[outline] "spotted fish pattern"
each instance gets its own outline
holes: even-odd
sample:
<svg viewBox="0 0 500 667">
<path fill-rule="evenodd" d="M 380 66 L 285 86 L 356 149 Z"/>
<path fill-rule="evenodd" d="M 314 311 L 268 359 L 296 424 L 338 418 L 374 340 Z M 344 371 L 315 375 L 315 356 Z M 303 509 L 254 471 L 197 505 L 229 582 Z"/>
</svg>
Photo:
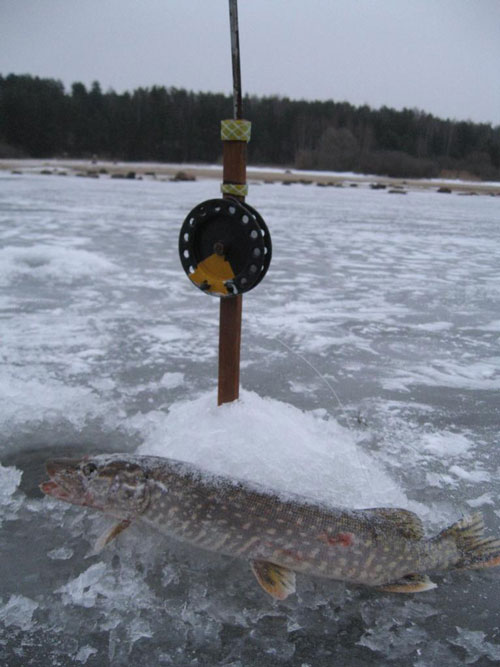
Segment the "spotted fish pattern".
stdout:
<svg viewBox="0 0 500 667">
<path fill-rule="evenodd" d="M 47 462 L 49 480 L 40 486 L 44 493 L 74 504 L 92 507 L 116 518 L 118 522 L 98 541 L 100 549 L 134 522 L 145 522 L 164 534 L 205 550 L 247 559 L 260 585 L 275 598 L 282 599 L 295 591 L 295 572 L 374 587 L 389 592 L 421 592 L 436 586 L 428 577 L 429 572 L 451 569 L 492 567 L 500 564 L 500 539 L 483 536 L 484 524 L 479 513 L 463 519 L 432 538 L 425 537 L 422 523 L 417 515 L 407 510 L 394 508 L 376 508 L 360 510 L 336 509 L 301 496 L 276 494 L 258 485 L 211 474 L 187 463 L 158 457 L 120 455 L 116 454 L 76 460 L 61 459 Z"/>
</svg>

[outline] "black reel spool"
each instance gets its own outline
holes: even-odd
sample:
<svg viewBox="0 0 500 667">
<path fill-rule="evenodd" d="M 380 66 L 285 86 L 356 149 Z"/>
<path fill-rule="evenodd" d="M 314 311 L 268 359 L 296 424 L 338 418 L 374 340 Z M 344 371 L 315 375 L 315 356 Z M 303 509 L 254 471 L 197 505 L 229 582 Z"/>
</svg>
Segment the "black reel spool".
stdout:
<svg viewBox="0 0 500 667">
<path fill-rule="evenodd" d="M 226 297 L 249 291 L 261 281 L 270 266 L 272 250 L 271 240 L 268 228 L 259 213 L 248 204 L 234 199 L 212 199 L 199 204 L 188 214 L 181 227 L 179 241 L 179 251 L 181 263 L 190 280 L 200 289 L 213 296 Z"/>
</svg>

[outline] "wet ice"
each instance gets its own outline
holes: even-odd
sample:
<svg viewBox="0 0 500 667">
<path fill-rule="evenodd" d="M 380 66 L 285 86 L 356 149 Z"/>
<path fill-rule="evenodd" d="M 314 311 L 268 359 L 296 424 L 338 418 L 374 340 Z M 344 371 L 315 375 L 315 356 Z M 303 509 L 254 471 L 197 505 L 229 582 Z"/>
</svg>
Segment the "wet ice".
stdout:
<svg viewBox="0 0 500 667">
<path fill-rule="evenodd" d="M 441 197 L 432 192 L 412 192 L 405 198 L 388 198 L 367 188 L 252 187 L 249 201 L 263 213 L 273 236 L 273 262 L 265 281 L 244 300 L 241 401 L 216 409 L 217 303 L 190 286 L 177 261 L 177 234 L 185 213 L 197 202 L 217 195 L 215 181 L 186 184 L 30 177 L 3 177 L 0 195 L 0 264 L 2 333 L 0 483 L 0 660 L 10 665 L 200 664 L 283 665 L 379 664 L 450 665 L 497 660 L 498 573 L 455 573 L 436 577 L 439 588 L 417 598 L 378 595 L 332 582 L 298 576 L 297 595 L 280 604 L 269 601 L 256 585 L 246 563 L 196 551 L 164 540 L 152 531 L 129 528 L 99 556 L 85 558 L 107 524 L 104 518 L 41 496 L 35 489 L 44 476 L 43 461 L 51 456 L 106 451 L 150 452 L 189 460 L 215 471 L 255 480 L 282 493 L 298 491 L 329 503 L 353 506 L 400 505 L 418 511 L 430 532 L 479 507 L 493 533 L 500 534 L 498 481 L 499 265 L 498 198 Z"/>
</svg>

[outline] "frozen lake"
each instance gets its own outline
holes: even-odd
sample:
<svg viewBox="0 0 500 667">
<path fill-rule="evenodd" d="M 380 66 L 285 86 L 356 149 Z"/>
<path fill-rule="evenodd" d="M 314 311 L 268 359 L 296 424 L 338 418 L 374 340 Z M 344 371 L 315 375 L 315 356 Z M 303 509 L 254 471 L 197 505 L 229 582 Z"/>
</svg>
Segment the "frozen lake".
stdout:
<svg viewBox="0 0 500 667">
<path fill-rule="evenodd" d="M 248 201 L 261 212 L 273 236 L 273 261 L 264 282 L 244 297 L 241 401 L 216 409 L 218 302 L 191 286 L 180 266 L 176 242 L 183 218 L 197 202 L 219 196 L 217 181 L 182 183 L 0 174 L 1 365 L 0 370 L 0 663 L 10 666 L 192 665 L 326 667 L 333 665 L 491 665 L 500 663 L 500 570 L 432 575 L 439 588 L 416 596 L 383 594 L 299 575 L 296 595 L 275 603 L 259 589 L 246 563 L 190 549 L 143 529 L 131 527 L 99 555 L 85 558 L 107 521 L 99 515 L 43 497 L 37 486 L 44 478 L 44 460 L 57 455 L 118 451 L 149 452 L 193 461 L 215 470 L 349 507 L 402 506 L 419 512 L 430 534 L 479 508 L 491 534 L 500 535 L 500 198 L 415 192 L 399 197 L 364 188 L 320 188 L 313 186 L 251 185 Z"/>
</svg>

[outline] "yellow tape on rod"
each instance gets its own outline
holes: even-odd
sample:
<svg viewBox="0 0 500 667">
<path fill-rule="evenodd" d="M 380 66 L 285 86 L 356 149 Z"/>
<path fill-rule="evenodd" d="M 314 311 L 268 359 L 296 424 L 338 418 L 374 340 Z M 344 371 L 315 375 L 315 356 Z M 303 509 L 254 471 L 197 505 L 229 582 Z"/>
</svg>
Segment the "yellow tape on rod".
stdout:
<svg viewBox="0 0 500 667">
<path fill-rule="evenodd" d="M 238 141 L 249 142 L 251 134 L 251 121 L 230 119 L 221 121 L 221 139 L 224 141 Z"/>
<path fill-rule="evenodd" d="M 221 193 L 226 194 L 245 197 L 248 193 L 248 184 L 244 184 L 223 183 L 221 186 Z"/>
</svg>

